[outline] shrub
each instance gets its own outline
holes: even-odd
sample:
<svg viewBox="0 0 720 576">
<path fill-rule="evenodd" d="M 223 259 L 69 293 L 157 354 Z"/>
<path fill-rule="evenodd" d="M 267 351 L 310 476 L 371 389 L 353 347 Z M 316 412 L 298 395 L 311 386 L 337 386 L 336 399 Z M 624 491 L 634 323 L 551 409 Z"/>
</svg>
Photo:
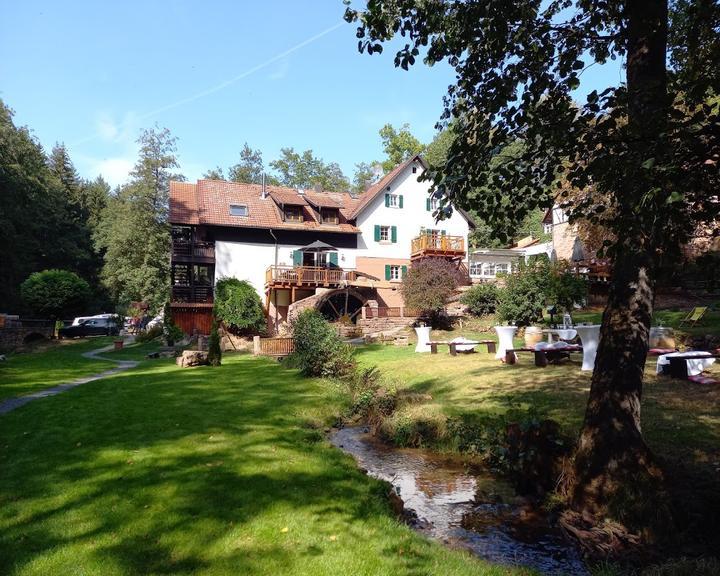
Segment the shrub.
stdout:
<svg viewBox="0 0 720 576">
<path fill-rule="evenodd" d="M 163 335 L 163 326 L 158 324 L 148 329 L 139 332 L 135 337 L 135 341 L 139 343 L 144 343 L 149 342 Z"/>
<path fill-rule="evenodd" d="M 499 297 L 499 290 L 498 286 L 492 283 L 477 284 L 463 294 L 460 300 L 463 304 L 467 306 L 470 313 L 476 316 L 481 316 L 494 313 L 496 308 Z"/>
<path fill-rule="evenodd" d="M 546 300 L 547 277 L 540 269 L 545 267 L 541 264 L 525 264 L 521 262 L 518 269 L 505 277 L 505 287 L 499 294 L 496 310 L 496 316 L 499 322 L 510 322 L 520 326 L 527 326 L 542 318 L 542 313 Z"/>
<path fill-rule="evenodd" d="M 453 293 L 464 280 L 464 275 L 453 262 L 439 258 L 428 258 L 413 264 L 408 271 L 401 286 L 402 295 L 406 306 L 419 310 L 433 318 L 437 318 Z"/>
<path fill-rule="evenodd" d="M 293 323 L 293 337 L 295 341 L 295 349 L 293 362 L 299 367 L 303 374 L 310 376 L 316 376 L 342 378 L 351 375 L 355 367 L 355 362 L 351 347 L 342 342 L 335 331 L 317 310 L 308 309 L 300 313 Z"/>
<path fill-rule="evenodd" d="M 265 328 L 266 322 L 261 300 L 255 289 L 249 282 L 239 280 L 235 278 L 226 278 L 218 281 L 215 288 L 214 316 L 234 332 L 248 334 L 260 332 Z"/>
<path fill-rule="evenodd" d="M 183 331 L 175 324 L 172 318 L 172 314 L 169 302 L 165 304 L 163 315 L 163 333 L 167 346 L 172 346 L 174 343 L 183 339 L 184 335 Z"/>
<path fill-rule="evenodd" d="M 92 293 L 89 284 L 73 272 L 55 269 L 32 273 L 21 285 L 21 296 L 25 304 L 36 314 L 54 319 L 73 316 L 81 314 L 88 305 L 92 297 Z"/>
<path fill-rule="evenodd" d="M 218 328 L 217 321 L 213 320 L 208 346 L 208 361 L 211 366 L 217 366 L 221 365 L 222 353 L 220 343 L 220 338 Z"/>
</svg>

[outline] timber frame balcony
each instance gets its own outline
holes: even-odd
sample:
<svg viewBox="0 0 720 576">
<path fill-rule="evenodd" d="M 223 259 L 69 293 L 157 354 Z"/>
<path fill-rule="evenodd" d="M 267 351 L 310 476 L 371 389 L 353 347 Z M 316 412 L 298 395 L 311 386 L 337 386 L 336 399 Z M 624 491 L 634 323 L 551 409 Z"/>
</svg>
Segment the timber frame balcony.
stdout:
<svg viewBox="0 0 720 576">
<path fill-rule="evenodd" d="M 172 244 L 172 262 L 201 263 L 206 263 L 211 264 L 215 262 L 215 250 L 214 243 L 201 241 L 190 241 L 173 239 Z"/>
<path fill-rule="evenodd" d="M 465 241 L 463 236 L 451 236 L 431 234 L 423 234 L 411 240 L 411 261 L 425 257 L 437 257 L 457 259 L 462 259 L 465 255 Z"/>
<path fill-rule="evenodd" d="M 205 285 L 172 285 L 172 304 L 186 303 L 189 304 L 212 304 L 213 300 L 214 290 L 213 286 Z"/>
<path fill-rule="evenodd" d="M 266 288 L 274 288 L 306 286 L 311 287 L 336 287 L 355 280 L 357 273 L 353 270 L 345 270 L 341 268 L 333 267 L 298 266 L 269 266 L 266 271 Z"/>
</svg>

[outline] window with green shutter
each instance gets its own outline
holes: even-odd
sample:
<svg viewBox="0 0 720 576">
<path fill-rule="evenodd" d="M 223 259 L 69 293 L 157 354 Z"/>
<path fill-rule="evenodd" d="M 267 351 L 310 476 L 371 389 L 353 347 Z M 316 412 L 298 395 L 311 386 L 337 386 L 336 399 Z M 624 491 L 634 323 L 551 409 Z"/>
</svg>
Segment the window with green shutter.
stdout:
<svg viewBox="0 0 720 576">
<path fill-rule="evenodd" d="M 392 226 L 391 229 L 391 241 L 392 243 L 396 243 L 397 241 L 397 228 L 396 226 Z"/>
<path fill-rule="evenodd" d="M 385 280 L 389 281 L 391 278 L 391 266 L 389 265 L 385 265 Z"/>
<path fill-rule="evenodd" d="M 385 194 L 385 207 L 389 207 L 390 205 L 390 194 Z"/>
<path fill-rule="evenodd" d="M 398 200 L 398 206 L 401 210 L 403 207 L 403 195 L 399 195 Z"/>
<path fill-rule="evenodd" d="M 338 253 L 336 252 L 330 252 L 329 255 L 329 261 L 331 265 L 336 266 L 338 265 Z"/>
<path fill-rule="evenodd" d="M 374 240 L 377 242 L 379 242 L 381 238 L 380 237 L 380 225 L 375 225 L 374 228 Z"/>
<path fill-rule="evenodd" d="M 407 272 L 408 268 L 406 265 L 403 265 L 402 268 L 402 274 L 401 278 L 403 278 L 403 279 L 407 276 Z"/>
<path fill-rule="evenodd" d="M 303 262 L 303 254 L 300 250 L 296 250 L 292 252 L 293 265 L 296 266 L 302 266 Z"/>
<path fill-rule="evenodd" d="M 432 203 L 431 198 L 427 198 L 426 201 L 426 210 L 428 211 L 432 211 Z"/>
</svg>

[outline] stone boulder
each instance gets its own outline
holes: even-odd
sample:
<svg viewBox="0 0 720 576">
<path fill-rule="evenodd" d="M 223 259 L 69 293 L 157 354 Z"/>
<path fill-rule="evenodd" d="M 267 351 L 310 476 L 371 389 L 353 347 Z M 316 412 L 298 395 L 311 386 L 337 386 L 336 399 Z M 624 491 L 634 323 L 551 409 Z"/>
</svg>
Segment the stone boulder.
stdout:
<svg viewBox="0 0 720 576">
<path fill-rule="evenodd" d="M 193 350 L 185 350 L 176 360 L 177 365 L 183 367 L 190 367 L 208 364 L 208 353 L 203 351 Z"/>
</svg>

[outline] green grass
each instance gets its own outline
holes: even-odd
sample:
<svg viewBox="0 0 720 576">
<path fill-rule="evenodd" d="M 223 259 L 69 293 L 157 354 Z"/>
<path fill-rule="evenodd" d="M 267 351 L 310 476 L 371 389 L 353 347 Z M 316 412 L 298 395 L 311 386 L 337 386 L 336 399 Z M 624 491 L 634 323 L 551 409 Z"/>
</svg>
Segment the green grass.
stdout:
<svg viewBox="0 0 720 576">
<path fill-rule="evenodd" d="M 588 396 L 591 372 L 581 372 L 579 355 L 571 364 L 536 368 L 531 354 L 521 354 L 518 365 L 506 366 L 479 347 L 480 353 L 451 357 L 445 350 L 433 356 L 414 354 L 414 346 L 403 347 L 372 345 L 358 349 L 358 359 L 362 366 L 376 365 L 386 377 L 386 381 L 406 395 L 410 392 L 411 401 L 401 405 L 395 417 L 413 420 L 432 420 L 449 416 L 502 414 L 513 408 L 534 409 L 542 415 L 558 421 L 569 436 L 576 437 L 581 425 Z M 720 462 L 720 387 L 699 385 L 657 376 L 655 372 L 656 358 L 649 358 L 646 366 L 642 418 L 643 432 L 651 447 L 659 454 L 688 462 Z M 710 370 L 720 380 L 720 367 L 716 363 Z M 441 337 L 445 338 L 467 333 L 457 330 Z"/>
<path fill-rule="evenodd" d="M 162 343 L 158 341 L 149 341 L 151 342 L 139 343 L 125 344 L 121 350 L 113 350 L 103 354 L 104 357 L 110 358 L 116 360 L 129 360 L 140 361 L 146 359 L 147 354 L 159 351 L 162 346 Z"/>
<path fill-rule="evenodd" d="M 304 378 L 270 360 L 243 355 L 226 355 L 220 368 L 179 369 L 169 360 L 148 360 L 135 369 L 27 405 L 0 418 L 0 574 L 16 575 L 80 574 L 85 575 L 183 574 L 408 575 L 422 574 L 473 575 L 521 573 L 486 564 L 464 552 L 449 550 L 420 536 L 392 518 L 386 499 L 386 486 L 365 476 L 350 457 L 328 445 L 321 428 L 339 410 L 341 399 L 334 385 Z"/>
<path fill-rule="evenodd" d="M 43 348 L 28 352 L 8 354 L 6 362 L 0 362 L 0 400 L 25 395 L 79 378 L 112 368 L 116 364 L 103 360 L 82 358 L 81 354 L 107 345 L 112 342 L 112 338 L 99 337 L 86 339 L 79 342 L 62 341 L 50 343 L 49 348 Z"/>
</svg>

